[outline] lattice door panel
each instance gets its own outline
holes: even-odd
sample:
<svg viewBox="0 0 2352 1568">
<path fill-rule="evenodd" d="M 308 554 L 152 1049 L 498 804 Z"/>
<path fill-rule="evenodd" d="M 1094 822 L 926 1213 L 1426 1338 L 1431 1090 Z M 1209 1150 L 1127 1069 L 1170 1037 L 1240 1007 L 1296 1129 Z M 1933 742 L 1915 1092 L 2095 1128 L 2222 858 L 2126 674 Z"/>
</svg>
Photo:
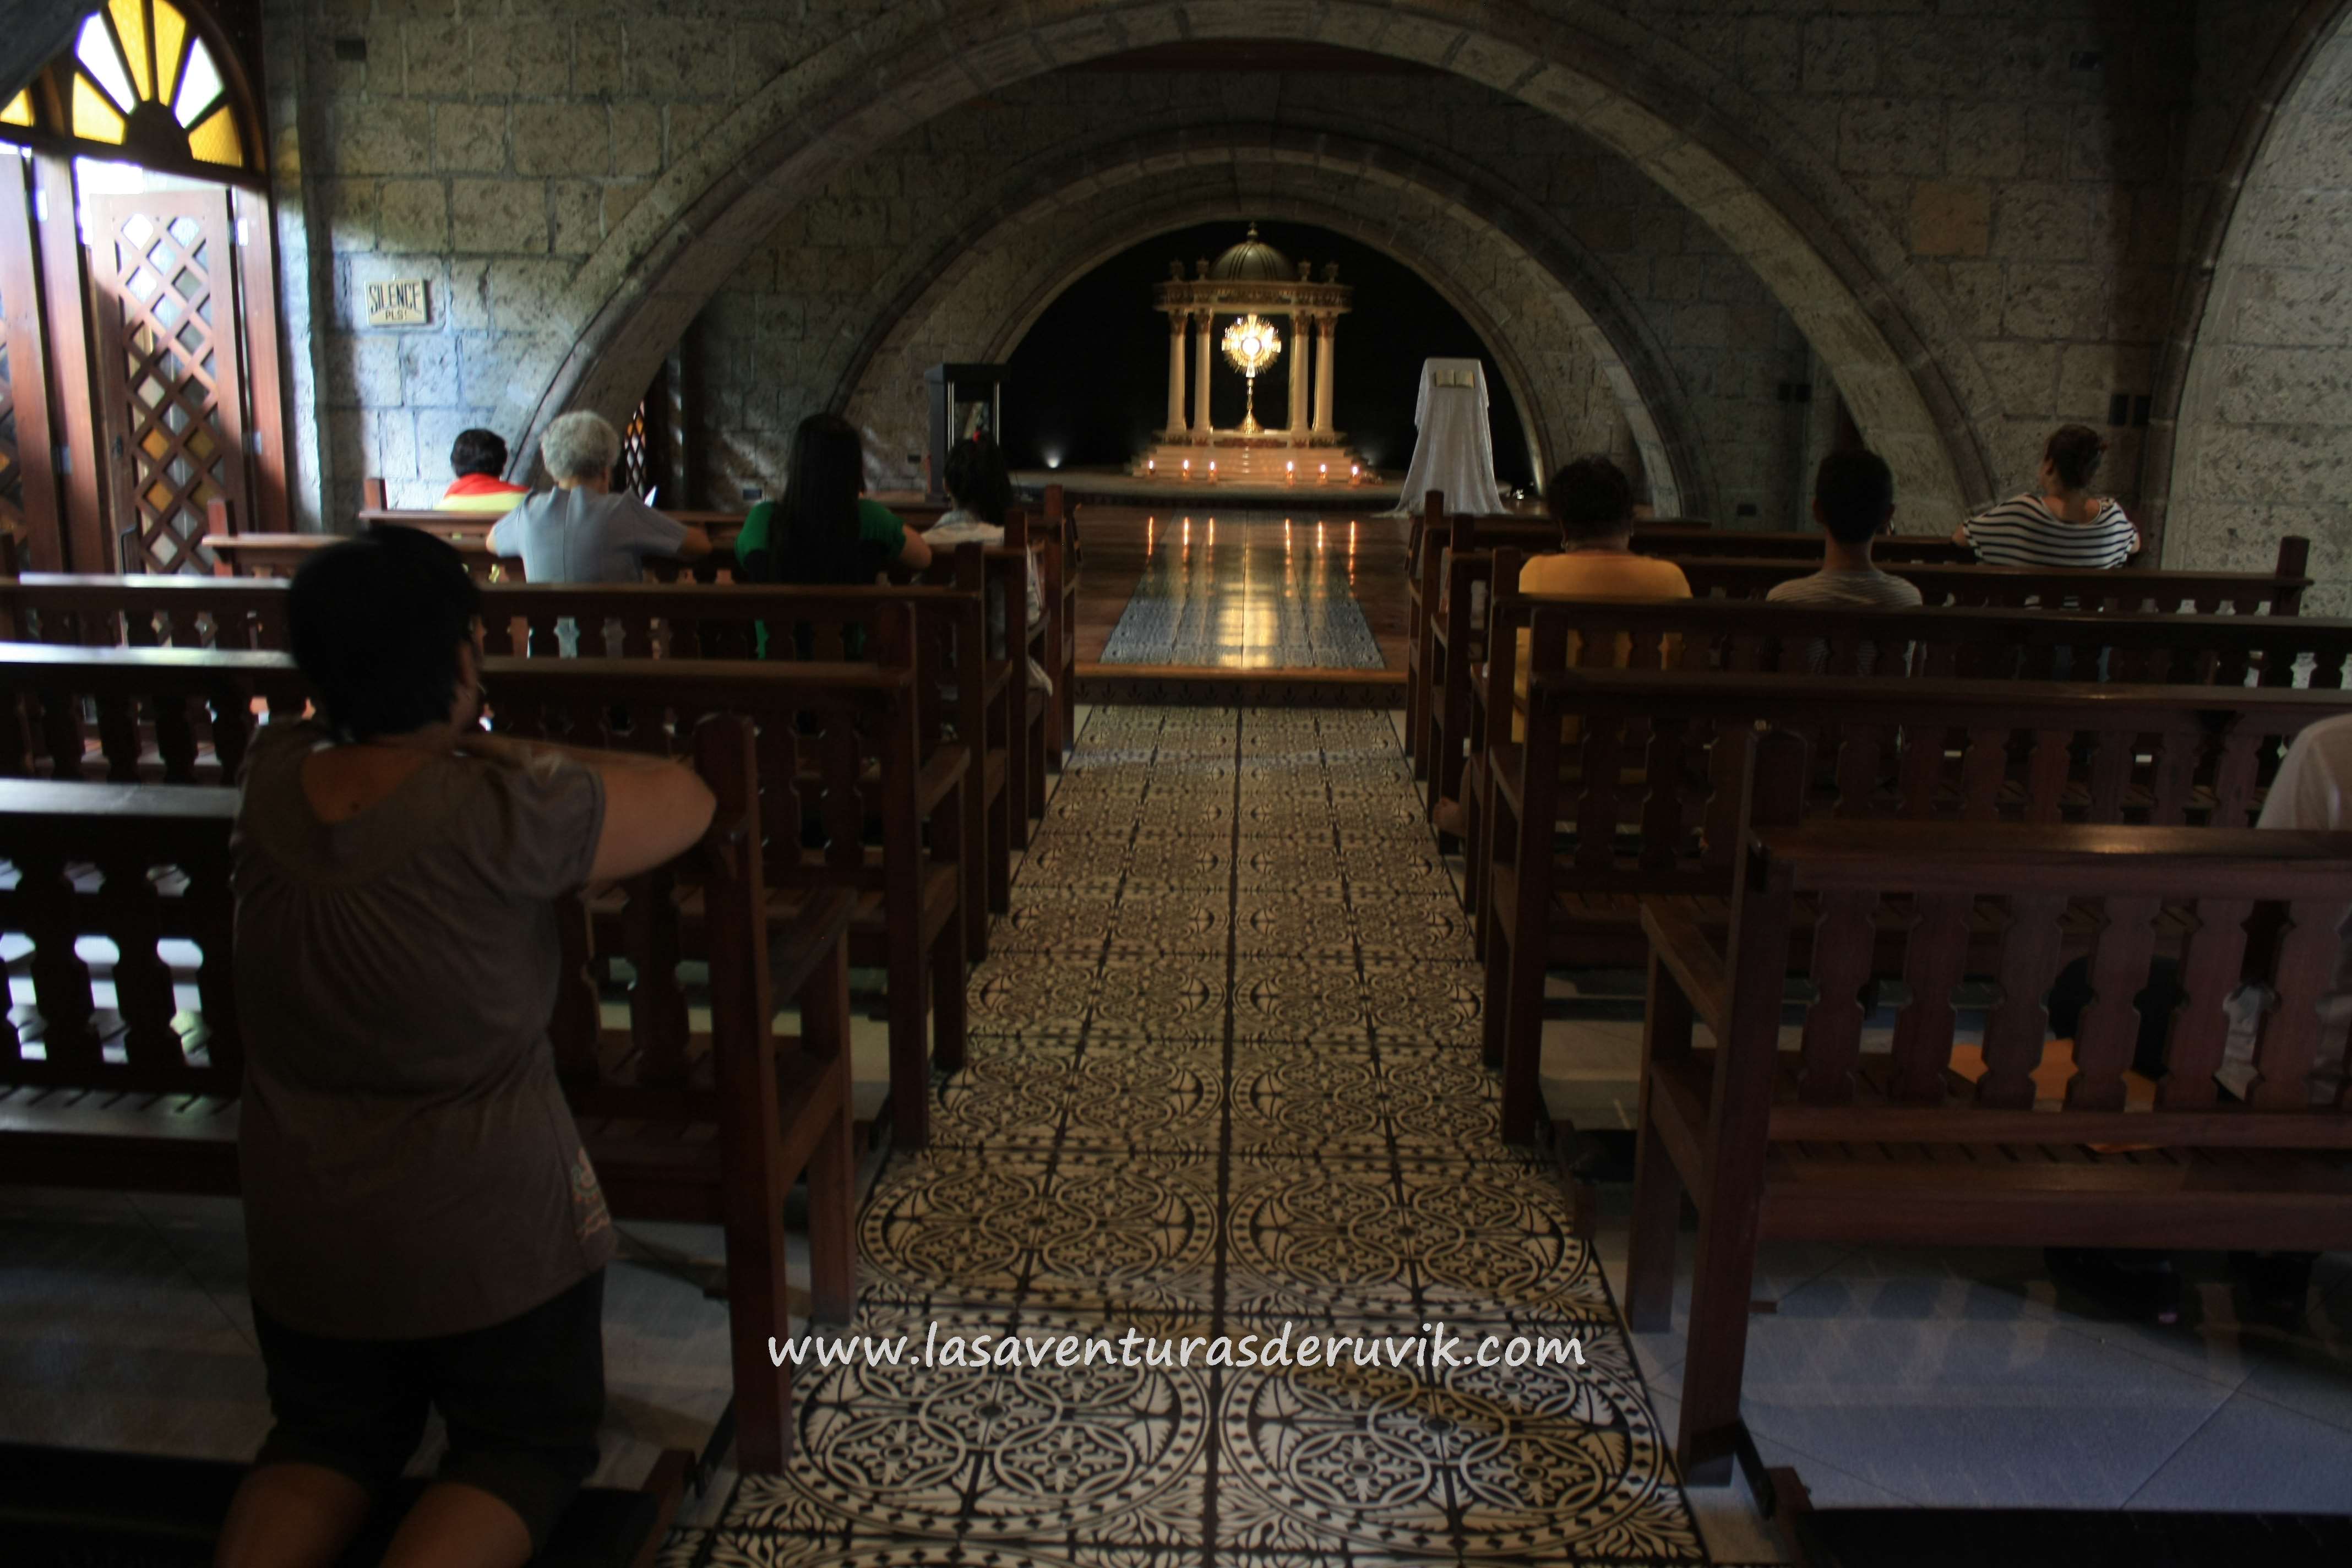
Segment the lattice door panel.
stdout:
<svg viewBox="0 0 2352 1568">
<path fill-rule="evenodd" d="M 86 199 L 94 309 L 94 347 L 100 363 L 103 435 L 111 466 L 120 571 L 164 573 L 211 570 L 211 555 L 201 547 L 210 501 L 226 499 L 240 517 L 247 514 L 243 380 L 228 199 L 222 192 L 154 192 Z"/>
</svg>

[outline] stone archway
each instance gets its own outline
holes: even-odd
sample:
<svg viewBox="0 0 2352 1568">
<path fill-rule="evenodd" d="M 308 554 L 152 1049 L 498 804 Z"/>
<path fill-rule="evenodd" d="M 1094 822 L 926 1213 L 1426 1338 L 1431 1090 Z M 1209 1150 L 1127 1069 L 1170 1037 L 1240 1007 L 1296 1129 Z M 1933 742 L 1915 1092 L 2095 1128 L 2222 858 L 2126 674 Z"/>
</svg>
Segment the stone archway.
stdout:
<svg viewBox="0 0 2352 1568">
<path fill-rule="evenodd" d="M 898 450 L 918 428 L 921 368 L 941 358 L 1003 359 L 1053 300 L 1095 266 L 1139 240 L 1200 220 L 1255 217 L 1312 223 L 1380 247 L 1414 268 L 1472 324 L 1495 355 L 1518 407 L 1538 475 L 1570 454 L 1605 446 L 1614 419 L 1629 427 L 1662 512 L 1714 515 L 1715 495 L 1704 447 L 1673 369 L 1644 318 L 1571 237 L 1504 192 L 1395 148 L 1293 128 L 1233 127 L 1209 132 L 1136 134 L 1060 159 L 1023 182 L 1025 202 L 1003 202 L 941 246 L 941 259 L 899 293 L 846 365 L 832 402 L 879 434 L 877 450 Z"/>
<path fill-rule="evenodd" d="M 2178 413 L 2173 442 L 2151 488 L 2166 566 L 2259 569 L 2270 565 L 2280 534 L 2309 533 L 2318 588 L 2305 604 L 2315 613 L 2352 615 L 2352 287 L 2347 287 L 2342 258 L 2352 253 L 2352 5 L 2326 0 L 2308 5 L 2274 56 L 2238 136 L 2218 197 L 2188 283 L 2163 397 Z"/>
<path fill-rule="evenodd" d="M 1139 0 L 1066 13 L 947 0 L 937 7 L 898 6 L 811 54 L 751 97 L 663 176 L 575 278 L 550 315 L 566 332 L 509 381 L 500 424 L 533 434 L 564 406 L 625 407 L 662 354 L 758 240 L 832 174 L 957 101 L 1066 66 L 1177 39 L 1295 39 L 1363 50 L 1444 68 L 1575 124 L 1631 162 L 1722 237 L 1769 287 L 1831 369 L 1864 435 L 1890 459 L 1908 504 L 1948 514 L 1990 494 L 1991 482 L 1973 410 L 1997 410 L 1994 388 L 1940 300 L 1902 273 L 1903 246 L 1834 172 L 1734 83 L 1695 56 L 1642 54 L 1635 23 L 1594 12 L 1581 27 L 1482 0 L 1422 0 L 1406 6 L 1343 0 L 1297 9 L 1232 0 Z"/>
</svg>

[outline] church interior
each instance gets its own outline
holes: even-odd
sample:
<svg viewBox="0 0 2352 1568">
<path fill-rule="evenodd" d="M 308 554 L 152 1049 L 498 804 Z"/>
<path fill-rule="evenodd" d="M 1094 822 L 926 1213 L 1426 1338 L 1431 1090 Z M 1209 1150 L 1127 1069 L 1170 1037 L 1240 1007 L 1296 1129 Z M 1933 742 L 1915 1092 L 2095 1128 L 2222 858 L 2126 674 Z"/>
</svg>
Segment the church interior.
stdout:
<svg viewBox="0 0 2352 1568">
<path fill-rule="evenodd" d="M 657 1564 L 676 1568 L 1436 1568 L 2352 1563 L 2352 0 L 4 0 L 0 17 L 0 1563 L 31 1564 Z"/>
</svg>

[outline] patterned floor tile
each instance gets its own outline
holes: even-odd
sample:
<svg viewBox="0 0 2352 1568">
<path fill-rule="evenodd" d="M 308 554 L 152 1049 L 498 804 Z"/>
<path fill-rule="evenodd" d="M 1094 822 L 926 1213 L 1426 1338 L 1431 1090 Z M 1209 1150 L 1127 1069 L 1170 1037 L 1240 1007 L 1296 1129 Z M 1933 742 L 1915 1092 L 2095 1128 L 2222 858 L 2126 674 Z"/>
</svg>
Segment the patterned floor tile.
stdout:
<svg viewBox="0 0 2352 1568">
<path fill-rule="evenodd" d="M 1233 895 L 1225 889 L 1150 883 L 1130 876 L 1107 917 L 1106 926 L 1111 947 L 1132 952 L 1160 952 L 1222 957 L 1231 939 Z"/>
<path fill-rule="evenodd" d="M 1452 893 L 1419 894 L 1366 888 L 1349 900 L 1355 937 L 1370 965 L 1375 954 L 1444 958 L 1467 962 L 1471 954 L 1471 921 Z"/>
<path fill-rule="evenodd" d="M 1230 885 L 1234 858 L 1228 837 L 1161 834 L 1150 836 L 1139 835 L 1125 860 L 1129 874 L 1139 880 L 1202 889 L 1223 889 Z"/>
<path fill-rule="evenodd" d="M 1305 1041 L 1368 1039 L 1370 1020 L 1363 984 L 1352 959 L 1319 959 L 1252 954 L 1236 958 L 1234 985 L 1234 1026 L 1236 1039 Z"/>
<path fill-rule="evenodd" d="M 1549 1165 L 1498 1141 L 1497 1085 L 1478 1059 L 1481 969 L 1387 714 L 1301 710 L 1095 709 L 970 989 L 972 1044 L 965 1068 L 940 1080 L 933 1146 L 885 1163 L 860 1215 L 861 1330 L 908 1336 L 909 1352 L 806 1371 L 794 1382 L 800 1447 L 783 1476 L 746 1479 L 717 1528 L 672 1542 L 666 1562 L 794 1568 L 1495 1568 L 1517 1563 L 1685 1563 L 1703 1557 L 1603 1281 Z M 1436 1347 L 1526 1332 L 1578 1340 L 1583 1367 L 1446 1365 Z M 1127 1332 L 1166 1337 L 1138 1366 L 1113 1361 L 1109 1347 Z M 963 1348 L 984 1334 L 1015 1362 L 971 1362 Z M 1319 1347 L 1311 1365 L 1286 1354 L 1312 1332 Z M 940 1334 L 966 1365 L 936 1359 Z"/>
<path fill-rule="evenodd" d="M 1094 1008 L 1102 963 L 1098 955 L 1061 951 L 1041 952 L 996 951 L 972 973 L 967 986 L 968 1027 L 973 1035 L 1074 1039 L 1083 1031 Z"/>
<path fill-rule="evenodd" d="M 1101 1038 L 1220 1039 L 1226 1025 L 1227 979 L 1223 956 L 1114 950 L 1104 962 L 1093 1015 L 1093 1035 Z"/>
<path fill-rule="evenodd" d="M 1235 1154 L 1230 1161 L 1225 1300 L 1230 1311 L 1253 1316 L 1309 1315 L 1332 1310 L 1375 1318 L 1413 1319 L 1418 1308 L 1411 1258 L 1412 1228 L 1391 1161 Z"/>
<path fill-rule="evenodd" d="M 982 1545 L 1027 1545 L 1059 1552 L 1111 1544 L 1180 1547 L 1202 1535 L 1213 1392 L 1208 1369 L 1092 1364 L 998 1367 L 926 1366 L 914 1354 L 903 1364 L 837 1369 L 795 1393 L 800 1453 L 782 1477 L 746 1479 L 725 1528 L 820 1533 L 837 1521 L 905 1536 Z M 971 1346 L 978 1336 L 1089 1341 L 1105 1336 L 1100 1318 L 1024 1308 L 1013 1318 L 987 1309 L 874 1315 L 861 1327 L 907 1334 L 919 1348 L 937 1333 Z"/>
<path fill-rule="evenodd" d="M 1075 885 L 1024 882 L 1015 889 L 1007 912 L 997 921 L 991 935 L 992 949 L 1012 952 L 1100 952 L 1120 893 L 1116 885 L 1098 882 Z"/>
<path fill-rule="evenodd" d="M 1477 1045 L 1482 1041 L 1483 965 L 1394 953 L 1377 957 L 1368 954 L 1362 963 L 1372 1022 L 1379 1038 L 1404 1043 Z"/>
<path fill-rule="evenodd" d="M 1334 887 L 1340 881 L 1341 865 L 1338 851 L 1330 841 L 1305 842 L 1293 839 L 1243 839 L 1234 871 L 1241 889 Z"/>
<path fill-rule="evenodd" d="M 1090 1038 L 1075 1067 L 1066 1099 L 1066 1116 L 1059 1140 L 1065 1148 L 1215 1151 L 1223 1146 L 1226 1073 L 1222 1040 L 1122 1039 L 1097 1036 Z"/>
<path fill-rule="evenodd" d="M 1237 893 L 1234 921 L 1236 952 L 1254 955 L 1285 955 L 1318 960 L 1350 960 L 1354 954 L 1354 926 L 1348 905 L 1335 889 L 1251 889 Z"/>
<path fill-rule="evenodd" d="M 1323 1044 L 1307 1047 L 1288 1041 L 1267 1045 L 1236 1045 L 1230 1074 L 1231 1147 L 1237 1152 L 1381 1159 L 1389 1151 L 1389 1132 L 1379 1061 L 1370 1047 Z"/>
</svg>

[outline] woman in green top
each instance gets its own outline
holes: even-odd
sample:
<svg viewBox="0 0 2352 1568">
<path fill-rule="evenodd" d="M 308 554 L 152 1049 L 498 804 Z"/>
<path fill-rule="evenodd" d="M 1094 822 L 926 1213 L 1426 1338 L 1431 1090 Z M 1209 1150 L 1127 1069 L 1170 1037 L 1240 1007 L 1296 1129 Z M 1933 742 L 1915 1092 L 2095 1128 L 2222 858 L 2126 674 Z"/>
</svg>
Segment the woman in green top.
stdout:
<svg viewBox="0 0 2352 1568">
<path fill-rule="evenodd" d="M 918 570 L 929 564 L 932 553 L 921 536 L 884 506 L 864 498 L 864 454 L 856 429 L 837 415 L 821 414 L 806 417 L 796 429 L 782 499 L 754 505 L 735 538 L 740 580 L 803 585 L 871 585 L 881 573 L 894 564 Z"/>
</svg>

